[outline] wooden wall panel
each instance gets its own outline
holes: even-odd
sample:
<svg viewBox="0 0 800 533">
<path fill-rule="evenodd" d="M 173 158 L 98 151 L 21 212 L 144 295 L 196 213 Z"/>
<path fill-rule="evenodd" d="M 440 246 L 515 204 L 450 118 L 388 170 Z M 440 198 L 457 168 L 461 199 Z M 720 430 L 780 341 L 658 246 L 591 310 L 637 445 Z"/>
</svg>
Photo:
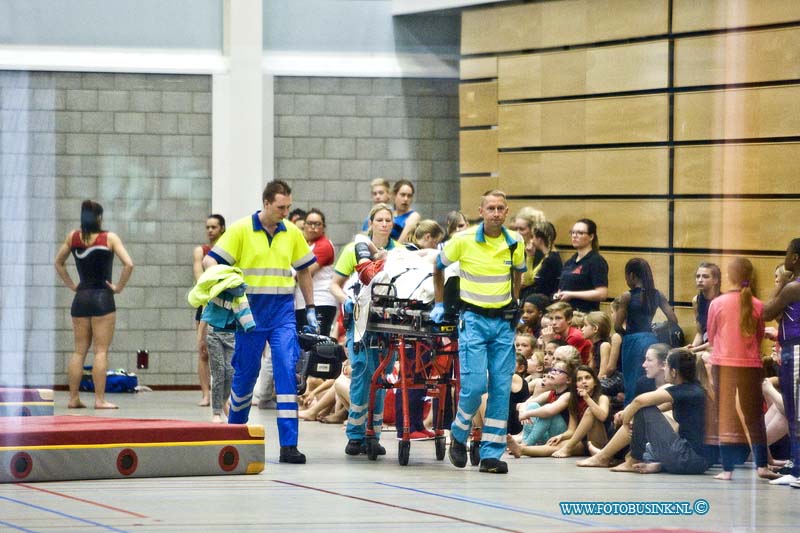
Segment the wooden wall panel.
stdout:
<svg viewBox="0 0 800 533">
<path fill-rule="evenodd" d="M 462 177 L 460 181 L 460 188 L 461 210 L 469 220 L 474 220 L 479 218 L 478 208 L 480 204 L 483 193 L 489 190 L 497 188 L 497 177 Z"/>
<path fill-rule="evenodd" d="M 768 144 L 736 144 L 701 146 L 684 146 L 676 147 L 674 153 L 674 194 L 767 194 L 800 193 L 800 143 L 782 143 Z"/>
<path fill-rule="evenodd" d="M 492 78 L 496 78 L 498 71 L 498 59 L 495 57 L 482 57 L 478 58 L 465 58 L 460 61 L 460 80 Z"/>
<path fill-rule="evenodd" d="M 696 248 L 730 250 L 757 250 L 784 251 L 789 241 L 797 236 L 798 227 L 796 223 L 780 223 L 780 221 L 800 221 L 800 202 L 793 200 L 773 200 L 727 199 L 725 200 L 676 200 L 674 216 L 674 245 L 678 248 Z"/>
<path fill-rule="evenodd" d="M 506 105 L 499 106 L 499 144 L 500 148 L 639 142 L 666 141 L 668 133 L 668 99 L 666 94 L 654 95 Z"/>
<path fill-rule="evenodd" d="M 468 130 L 460 132 L 460 171 L 462 174 L 473 173 L 497 173 L 498 163 L 497 140 L 497 129 L 490 129 L 488 130 Z"/>
<path fill-rule="evenodd" d="M 603 93 L 661 88 L 666 88 L 668 80 L 668 40 L 627 45 L 574 50 L 570 51 L 502 57 L 498 58 L 499 100 L 508 100 Z"/>
<path fill-rule="evenodd" d="M 796 105 L 800 97 L 800 85 L 689 93 L 676 94 L 675 99 L 675 139 L 679 141 L 689 140 L 773 137 L 800 135 L 800 106 Z"/>
<path fill-rule="evenodd" d="M 674 82 L 677 87 L 759 82 L 793 79 L 800 78 L 800 27 L 776 30 L 743 32 L 682 39 L 675 40 L 675 67 Z"/>
<path fill-rule="evenodd" d="M 673 32 L 677 33 L 694 31 L 762 25 L 800 20 L 800 2 L 792 0 L 673 0 Z"/>
<path fill-rule="evenodd" d="M 548 219 L 555 225 L 558 235 L 557 242 L 561 248 L 570 248 L 569 230 L 578 218 L 590 218 L 597 223 L 601 251 L 604 246 L 624 246 L 648 248 L 655 247 L 666 247 L 668 242 L 668 202 L 664 200 L 600 200 L 567 199 L 563 200 L 541 200 L 534 202 L 527 200 L 509 200 L 510 213 L 517 213 L 523 206 L 530 205 L 543 211 Z M 636 231 L 630 229 L 635 225 Z"/>
<path fill-rule="evenodd" d="M 678 322 L 684 332 L 686 343 L 688 344 L 692 342 L 697 330 L 693 309 L 691 307 L 683 306 L 676 306 L 672 308 L 675 312 L 678 319 Z"/>
<path fill-rule="evenodd" d="M 572 0 L 556 2 L 541 2 L 501 7 L 494 6 L 482 9 L 466 10 L 462 13 L 461 53 L 465 55 L 483 53 L 533 49 L 613 40 L 644 36 L 666 34 L 668 26 L 668 0 Z"/>
<path fill-rule="evenodd" d="M 730 285 L 727 280 L 727 266 L 734 255 L 726 255 L 676 254 L 674 261 L 674 292 L 676 301 L 690 302 L 697 292 L 694 279 L 696 269 L 701 262 L 708 262 L 717 264 L 722 269 L 722 285 L 723 291 L 731 289 Z M 755 294 L 763 300 L 767 298 L 774 285 L 774 272 L 777 266 L 783 262 L 783 257 L 745 255 L 753 263 L 755 276 Z"/>
<path fill-rule="evenodd" d="M 580 150 L 529 152 L 507 152 L 499 154 L 499 187 L 510 195 L 583 195 L 616 194 L 647 195 L 668 193 L 669 153 L 668 148 Z"/>
<path fill-rule="evenodd" d="M 493 82 L 471 83 L 467 83 L 459 85 L 460 127 L 497 125 L 497 82 Z"/>
</svg>

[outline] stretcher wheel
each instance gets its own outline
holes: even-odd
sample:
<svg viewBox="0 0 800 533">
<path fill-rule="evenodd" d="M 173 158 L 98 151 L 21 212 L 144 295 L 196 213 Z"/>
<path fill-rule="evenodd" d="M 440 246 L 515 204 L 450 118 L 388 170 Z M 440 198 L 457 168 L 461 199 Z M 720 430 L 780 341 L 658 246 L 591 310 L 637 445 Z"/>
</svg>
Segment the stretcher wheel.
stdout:
<svg viewBox="0 0 800 533">
<path fill-rule="evenodd" d="M 444 435 L 435 437 L 435 447 L 436 459 L 440 461 L 444 459 L 446 452 L 446 439 Z"/>
<path fill-rule="evenodd" d="M 410 442 L 406 441 L 400 441 L 398 444 L 398 461 L 400 465 L 405 466 L 409 463 L 410 450 Z"/>
<path fill-rule="evenodd" d="M 366 446 L 366 451 L 368 459 L 372 461 L 376 461 L 378 454 L 378 448 L 379 444 L 377 439 L 374 437 L 367 437 L 365 442 Z"/>
<path fill-rule="evenodd" d="M 470 442 L 469 457 L 471 465 L 476 466 L 480 463 L 480 442 L 472 440 Z"/>
</svg>

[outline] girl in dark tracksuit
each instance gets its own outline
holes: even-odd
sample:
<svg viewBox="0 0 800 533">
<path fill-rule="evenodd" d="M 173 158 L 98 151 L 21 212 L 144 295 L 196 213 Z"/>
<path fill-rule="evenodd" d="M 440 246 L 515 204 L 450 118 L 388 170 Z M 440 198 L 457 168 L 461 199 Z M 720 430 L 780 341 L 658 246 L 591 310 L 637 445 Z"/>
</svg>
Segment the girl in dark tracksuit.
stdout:
<svg viewBox="0 0 800 533">
<path fill-rule="evenodd" d="M 632 427 L 630 448 L 633 461 L 633 470 L 644 474 L 664 471 L 675 474 L 702 474 L 712 462 L 703 443 L 704 437 L 706 392 L 697 380 L 697 357 L 686 349 L 676 349 L 669 352 L 667 359 L 666 375 L 672 386 L 637 396 L 624 410 L 622 416 L 623 427 Z M 674 417 L 680 428 L 675 431 L 657 406 L 667 402 L 672 403 Z"/>
<path fill-rule="evenodd" d="M 764 320 L 780 319 L 779 342 L 781 350 L 781 362 L 779 370 L 780 387 L 789 428 L 789 437 L 791 446 L 792 472 L 771 482 L 775 484 L 789 484 L 800 489 L 800 442 L 797 419 L 798 411 L 798 387 L 799 383 L 795 376 L 800 368 L 800 237 L 790 241 L 785 259 L 786 275 L 777 280 L 776 287 L 764 307 Z"/>
</svg>

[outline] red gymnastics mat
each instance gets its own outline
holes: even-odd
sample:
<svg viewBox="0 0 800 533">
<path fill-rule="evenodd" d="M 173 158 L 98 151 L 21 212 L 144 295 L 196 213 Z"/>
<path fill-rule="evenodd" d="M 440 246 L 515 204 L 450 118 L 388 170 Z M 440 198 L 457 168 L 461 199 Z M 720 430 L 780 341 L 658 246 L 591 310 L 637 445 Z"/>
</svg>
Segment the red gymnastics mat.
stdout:
<svg viewBox="0 0 800 533">
<path fill-rule="evenodd" d="M 265 469 L 264 426 L 215 424 L 174 420 L 107 418 L 83 416 L 39 416 L 35 417 L 0 417 L 0 482 L 45 481 L 139 477 L 164 477 L 214 475 L 257 474 Z"/>
<path fill-rule="evenodd" d="M 46 389 L 0 388 L 0 417 L 7 416 L 52 416 L 54 413 L 54 395 L 52 390 Z"/>
</svg>

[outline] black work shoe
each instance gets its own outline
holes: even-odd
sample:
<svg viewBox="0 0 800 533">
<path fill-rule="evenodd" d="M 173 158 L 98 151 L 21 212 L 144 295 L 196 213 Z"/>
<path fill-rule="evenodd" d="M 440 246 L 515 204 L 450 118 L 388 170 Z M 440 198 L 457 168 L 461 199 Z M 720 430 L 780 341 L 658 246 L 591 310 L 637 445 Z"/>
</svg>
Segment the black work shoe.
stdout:
<svg viewBox="0 0 800 533">
<path fill-rule="evenodd" d="M 359 440 L 349 439 L 345 449 L 345 453 L 351 456 L 355 456 L 366 453 L 366 447 L 364 442 Z"/>
<path fill-rule="evenodd" d="M 382 456 L 387 454 L 385 447 L 381 445 L 382 444 L 376 442 L 375 444 L 376 448 L 376 455 L 378 456 Z M 365 449 L 364 453 L 366 453 L 366 447 L 365 445 Z"/>
<path fill-rule="evenodd" d="M 281 446 L 280 451 L 280 455 L 279 462 L 283 463 L 298 464 L 306 464 L 306 456 L 298 450 L 296 446 Z"/>
<path fill-rule="evenodd" d="M 458 468 L 464 468 L 467 463 L 467 452 L 466 445 L 458 441 L 454 438 L 452 438 L 449 448 L 449 458 L 451 463 Z"/>
<path fill-rule="evenodd" d="M 480 464 L 479 471 L 484 473 L 505 474 L 508 472 L 508 468 L 507 463 L 501 460 L 493 458 L 487 458 L 485 459 L 481 459 Z"/>
</svg>

